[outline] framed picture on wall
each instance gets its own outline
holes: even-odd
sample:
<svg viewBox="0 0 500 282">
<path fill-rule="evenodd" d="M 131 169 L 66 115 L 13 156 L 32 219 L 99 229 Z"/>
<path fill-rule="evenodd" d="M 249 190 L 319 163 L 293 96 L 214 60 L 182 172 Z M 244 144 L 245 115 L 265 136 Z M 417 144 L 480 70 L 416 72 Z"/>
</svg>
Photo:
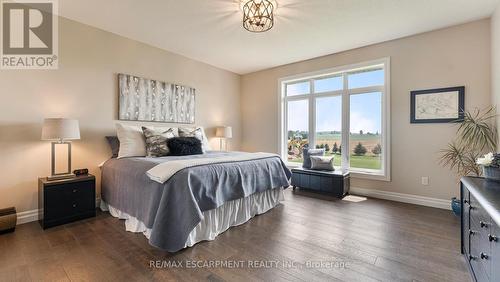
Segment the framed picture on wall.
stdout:
<svg viewBox="0 0 500 282">
<path fill-rule="evenodd" d="M 462 122 L 464 118 L 464 103 L 465 89 L 464 85 L 459 87 L 454 87 L 435 89 L 411 91 L 411 123 L 437 123 Z"/>
</svg>

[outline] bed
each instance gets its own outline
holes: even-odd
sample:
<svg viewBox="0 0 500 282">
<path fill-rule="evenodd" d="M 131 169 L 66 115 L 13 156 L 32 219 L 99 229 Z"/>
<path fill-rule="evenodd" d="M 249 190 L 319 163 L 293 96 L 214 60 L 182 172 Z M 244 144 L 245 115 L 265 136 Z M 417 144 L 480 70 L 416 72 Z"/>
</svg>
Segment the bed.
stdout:
<svg viewBox="0 0 500 282">
<path fill-rule="evenodd" d="M 148 238 L 150 245 L 169 252 L 176 252 L 204 240 L 213 240 L 218 235 L 233 226 L 243 224 L 256 215 L 264 213 L 278 205 L 283 199 L 283 190 L 288 187 L 291 173 L 278 155 L 236 152 L 220 152 L 210 151 L 201 155 L 183 156 L 170 156 L 157 158 L 135 157 L 109 160 L 102 165 L 102 173 L 101 210 L 109 211 L 112 216 L 125 220 L 126 231 L 141 232 Z"/>
</svg>

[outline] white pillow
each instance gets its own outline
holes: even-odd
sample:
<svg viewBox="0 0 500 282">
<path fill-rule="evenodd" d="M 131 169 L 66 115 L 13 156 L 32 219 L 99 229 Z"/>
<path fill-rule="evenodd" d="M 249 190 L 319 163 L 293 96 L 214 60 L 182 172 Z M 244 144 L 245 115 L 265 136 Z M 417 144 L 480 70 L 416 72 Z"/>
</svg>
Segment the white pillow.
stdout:
<svg viewBox="0 0 500 282">
<path fill-rule="evenodd" d="M 325 156 L 312 156 L 310 157 L 311 161 L 311 169 L 314 170 L 319 170 L 334 171 L 334 158 L 332 155 L 331 157 Z"/>
<path fill-rule="evenodd" d="M 180 137 L 195 137 L 199 139 L 201 141 L 202 145 L 202 149 L 204 153 L 211 150 L 208 140 L 204 131 L 203 127 L 198 127 L 194 128 L 178 128 L 178 133 Z"/>
<path fill-rule="evenodd" d="M 128 157 L 145 157 L 147 153 L 146 150 L 146 144 L 144 135 L 141 127 L 135 126 L 127 126 L 120 124 L 116 124 L 117 136 L 120 142 L 120 147 L 117 159 Z"/>
</svg>

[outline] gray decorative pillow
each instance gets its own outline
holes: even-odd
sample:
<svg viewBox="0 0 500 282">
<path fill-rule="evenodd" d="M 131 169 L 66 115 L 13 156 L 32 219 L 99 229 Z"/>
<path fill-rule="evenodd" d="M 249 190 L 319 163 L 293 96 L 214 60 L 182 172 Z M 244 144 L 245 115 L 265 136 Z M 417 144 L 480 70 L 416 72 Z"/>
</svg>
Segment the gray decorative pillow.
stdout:
<svg viewBox="0 0 500 282">
<path fill-rule="evenodd" d="M 311 161 L 311 169 L 316 170 L 321 170 L 334 171 L 334 158 L 333 156 L 329 157 L 321 156 L 312 156 L 310 157 Z"/>
<path fill-rule="evenodd" d="M 112 153 L 112 158 L 117 158 L 119 153 L 120 146 L 120 142 L 117 136 L 106 136 L 106 138 L 111 149 Z"/>
<path fill-rule="evenodd" d="M 207 151 L 208 144 L 208 140 L 206 140 L 205 134 L 203 128 L 199 127 L 197 128 L 178 128 L 179 137 L 194 137 L 198 139 L 202 142 L 202 148 L 204 152 Z"/>
<path fill-rule="evenodd" d="M 323 149 L 312 149 L 304 148 L 303 151 L 303 168 L 310 169 L 311 167 L 311 161 L 310 157 L 313 156 L 323 156 L 325 152 L 325 150 Z"/>
<path fill-rule="evenodd" d="M 148 157 L 158 157 L 167 156 L 169 153 L 169 149 L 167 145 L 167 141 L 168 139 L 176 137 L 173 128 L 152 128 L 142 127 L 143 132 L 145 137 L 146 145 L 146 151 Z"/>
</svg>

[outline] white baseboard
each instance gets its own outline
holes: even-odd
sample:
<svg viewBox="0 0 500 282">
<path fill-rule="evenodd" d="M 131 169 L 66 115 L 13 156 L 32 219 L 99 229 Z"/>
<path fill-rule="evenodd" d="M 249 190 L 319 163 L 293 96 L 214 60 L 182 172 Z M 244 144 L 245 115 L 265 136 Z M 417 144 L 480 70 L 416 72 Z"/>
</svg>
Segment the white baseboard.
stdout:
<svg viewBox="0 0 500 282">
<path fill-rule="evenodd" d="M 451 210 L 450 200 L 446 200 L 428 197 L 415 195 L 392 192 L 354 187 L 350 187 L 350 194 L 388 200 L 407 203 L 437 208 Z"/>
<path fill-rule="evenodd" d="M 17 225 L 18 225 L 31 222 L 36 221 L 38 220 L 39 210 L 37 209 L 33 210 L 31 210 L 17 213 Z"/>
<path fill-rule="evenodd" d="M 39 219 L 39 210 L 37 209 L 33 210 L 27 211 L 17 213 L 17 225 L 23 224 L 31 222 L 36 221 Z M 97 209 L 100 205 L 100 198 L 97 198 L 96 201 L 96 207 Z"/>
<path fill-rule="evenodd" d="M 393 192 L 355 187 L 350 187 L 350 194 L 382 199 L 414 204 L 419 205 L 443 209 L 451 210 L 450 201 L 446 200 L 428 197 Z M 17 223 L 18 225 L 27 223 L 39 220 L 38 219 L 39 209 L 27 211 L 17 213 Z M 96 202 L 96 207 L 99 207 L 101 199 L 97 197 Z"/>
</svg>

